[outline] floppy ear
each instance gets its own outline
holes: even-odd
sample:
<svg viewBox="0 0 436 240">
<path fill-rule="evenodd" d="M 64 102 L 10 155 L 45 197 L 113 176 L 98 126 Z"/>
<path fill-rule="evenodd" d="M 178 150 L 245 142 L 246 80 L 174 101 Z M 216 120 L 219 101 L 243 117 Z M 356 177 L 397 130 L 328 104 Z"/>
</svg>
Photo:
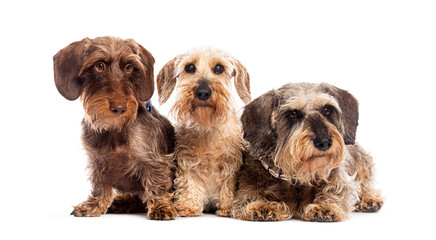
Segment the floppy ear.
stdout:
<svg viewBox="0 0 436 240">
<path fill-rule="evenodd" d="M 327 91 L 337 100 L 342 111 L 344 122 L 344 134 L 343 138 L 346 145 L 353 145 L 355 142 L 359 116 L 358 107 L 358 102 L 353 95 L 346 91 L 342 89 L 332 86 L 327 86 Z"/>
<path fill-rule="evenodd" d="M 66 47 L 62 49 L 53 57 L 54 67 L 54 78 L 56 86 L 60 94 L 69 100 L 73 100 L 77 99 L 80 95 L 81 91 L 81 83 L 79 77 L 80 70 L 84 63 L 86 56 L 86 51 L 89 46 L 90 41 L 89 37 L 84 39 L 70 44 Z"/>
<path fill-rule="evenodd" d="M 249 75 L 246 69 L 241 63 L 241 62 L 235 59 L 233 59 L 234 69 L 233 73 L 236 90 L 239 96 L 245 104 L 248 104 L 251 100 L 250 84 L 250 80 Z"/>
<path fill-rule="evenodd" d="M 140 60 L 142 64 L 143 64 L 145 68 L 144 79 L 142 82 L 141 86 L 139 86 L 139 95 L 140 101 L 144 102 L 149 100 L 152 96 L 154 92 L 154 67 L 155 60 L 151 53 L 142 46 L 143 45 L 138 44 L 140 50 L 138 54 L 139 54 Z"/>
<path fill-rule="evenodd" d="M 176 85 L 176 65 L 177 57 L 175 57 L 175 58 L 166 63 L 162 68 L 159 73 L 157 77 L 157 87 L 159 98 L 159 103 L 162 104 L 166 102 L 170 96 L 174 89 Z"/>
<path fill-rule="evenodd" d="M 272 90 L 260 96 L 245 106 L 241 119 L 243 130 L 243 137 L 250 143 L 251 149 L 250 147 L 251 153 L 255 156 L 263 156 L 271 154 L 274 150 L 276 146 L 277 136 L 276 129 L 272 122 L 273 113 L 278 110 L 278 96 L 275 90 Z"/>
</svg>

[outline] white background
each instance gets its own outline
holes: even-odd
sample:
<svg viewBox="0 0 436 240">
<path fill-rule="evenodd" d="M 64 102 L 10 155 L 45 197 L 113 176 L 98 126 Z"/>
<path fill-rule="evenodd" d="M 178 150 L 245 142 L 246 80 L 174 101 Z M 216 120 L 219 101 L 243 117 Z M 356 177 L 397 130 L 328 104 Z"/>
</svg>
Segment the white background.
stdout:
<svg viewBox="0 0 436 240">
<path fill-rule="evenodd" d="M 182 1 L 131 2 L 127 1 L 1 1 L 0 6 L 0 91 L 1 150 L 0 181 L 1 186 L 0 239 L 99 239 L 103 238 L 146 239 L 209 239 L 258 239 L 262 238 L 279 239 L 341 239 L 396 238 L 435 239 L 435 153 L 436 37 L 436 7 L 434 1 L 386 1 L 380 0 L 350 1 Z M 156 59 L 155 76 L 165 63 L 176 55 L 194 47 L 211 45 L 226 50 L 243 63 L 250 73 L 253 99 L 271 88 L 277 88 L 288 82 L 327 82 L 348 90 L 360 101 L 360 125 L 358 131 L 358 141 L 374 155 L 377 171 L 377 182 L 386 199 L 384 208 L 377 214 L 363 214 L 353 213 L 347 221 L 340 223 L 309 223 L 296 220 L 268 223 L 253 223 L 208 215 L 196 218 L 179 218 L 174 221 L 148 221 L 143 214 L 125 215 L 107 215 L 97 218 L 75 218 L 69 215 L 73 206 L 85 200 L 91 189 L 85 171 L 86 157 L 80 142 L 80 127 L 83 111 L 80 101 L 68 102 L 57 92 L 53 79 L 52 55 L 73 41 L 105 35 L 133 38 L 148 49 Z M 158 107 L 156 91 L 152 102 L 166 116 L 171 102 Z"/>
</svg>

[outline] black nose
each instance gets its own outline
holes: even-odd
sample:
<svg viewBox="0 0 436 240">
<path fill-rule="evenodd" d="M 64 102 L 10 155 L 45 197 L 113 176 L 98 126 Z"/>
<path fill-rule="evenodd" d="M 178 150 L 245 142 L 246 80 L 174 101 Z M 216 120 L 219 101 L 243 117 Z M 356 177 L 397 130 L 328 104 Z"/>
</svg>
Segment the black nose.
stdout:
<svg viewBox="0 0 436 240">
<path fill-rule="evenodd" d="M 330 136 L 322 138 L 315 138 L 313 141 L 314 144 L 316 148 L 322 151 L 325 151 L 329 149 L 332 145 L 332 140 Z"/>
<path fill-rule="evenodd" d="M 111 102 L 110 105 L 110 109 L 114 114 L 119 115 L 123 114 L 127 109 L 127 107 L 126 102 Z"/>
<path fill-rule="evenodd" d="M 195 94 L 196 98 L 202 101 L 205 101 L 209 99 L 211 95 L 212 91 L 209 86 L 208 82 L 203 80 L 203 81 L 200 82 L 200 84 L 195 91 Z"/>
</svg>

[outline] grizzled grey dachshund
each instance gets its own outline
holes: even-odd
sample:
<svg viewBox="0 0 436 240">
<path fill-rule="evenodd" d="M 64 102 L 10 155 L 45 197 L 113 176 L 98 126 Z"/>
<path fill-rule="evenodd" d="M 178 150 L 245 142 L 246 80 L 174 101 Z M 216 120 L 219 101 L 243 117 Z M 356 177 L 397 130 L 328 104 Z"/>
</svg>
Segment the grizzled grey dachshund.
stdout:
<svg viewBox="0 0 436 240">
<path fill-rule="evenodd" d="M 298 84 L 287 84 L 278 89 L 269 91 L 247 105 L 242 115 L 243 132 L 247 147 L 243 165 L 238 175 L 238 186 L 231 215 L 234 218 L 257 221 L 272 221 L 289 219 L 293 217 L 309 221 L 343 221 L 353 210 L 363 212 L 376 212 L 384 205 L 380 193 L 373 188 L 373 158 L 354 141 L 358 122 L 358 102 L 349 92 L 324 83 L 320 84 L 300 83 Z"/>
</svg>

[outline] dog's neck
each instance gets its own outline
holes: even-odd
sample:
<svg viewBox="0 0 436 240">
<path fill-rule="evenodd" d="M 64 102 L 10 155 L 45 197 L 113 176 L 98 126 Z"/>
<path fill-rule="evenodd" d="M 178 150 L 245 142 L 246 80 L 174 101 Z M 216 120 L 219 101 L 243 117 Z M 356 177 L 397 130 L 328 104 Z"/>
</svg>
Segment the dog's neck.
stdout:
<svg viewBox="0 0 436 240">
<path fill-rule="evenodd" d="M 283 170 L 280 168 L 274 165 L 275 164 L 271 161 L 269 156 L 262 156 L 257 158 L 257 160 L 259 160 L 262 166 L 274 177 L 291 183 L 291 184 L 295 184 L 297 182 L 289 176 L 283 174 Z"/>
<path fill-rule="evenodd" d="M 176 126 L 176 132 L 178 141 L 189 142 L 195 142 L 196 144 L 200 142 L 206 145 L 214 144 L 218 144 L 222 143 L 223 139 L 229 138 L 240 137 L 242 138 L 242 128 L 235 111 L 234 113 L 229 114 L 225 121 L 218 124 L 208 125 L 210 126 L 204 126 L 196 122 L 190 121 L 191 122 L 177 123 Z"/>
</svg>

